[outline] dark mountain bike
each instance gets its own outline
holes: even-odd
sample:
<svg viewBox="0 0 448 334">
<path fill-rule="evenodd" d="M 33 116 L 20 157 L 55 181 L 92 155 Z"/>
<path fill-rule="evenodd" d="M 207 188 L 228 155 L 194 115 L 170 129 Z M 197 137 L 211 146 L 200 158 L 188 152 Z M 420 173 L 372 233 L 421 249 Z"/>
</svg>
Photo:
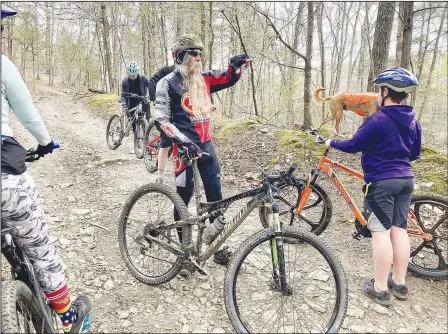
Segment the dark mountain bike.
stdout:
<svg viewBox="0 0 448 334">
<path fill-rule="evenodd" d="M 192 272 L 197 270 L 199 274 L 207 275 L 204 263 L 223 245 L 226 240 L 254 209 L 263 204 L 266 208 L 268 227 L 248 237 L 235 252 L 226 272 L 224 288 L 225 306 L 235 331 L 248 333 L 307 332 L 336 332 L 340 327 L 345 316 L 347 304 L 347 288 L 345 275 L 333 252 L 322 239 L 313 234 L 291 226 L 279 219 L 279 210 L 274 194 L 278 192 L 276 184 L 283 183 L 295 185 L 295 179 L 292 175 L 297 165 L 293 165 L 289 170 L 278 175 L 265 175 L 260 187 L 243 192 L 220 201 L 208 203 L 200 202 L 197 162 L 193 160 L 194 188 L 197 215 L 191 218 L 184 203 L 177 193 L 164 185 L 148 184 L 137 189 L 126 202 L 121 214 L 119 224 L 119 241 L 120 251 L 127 267 L 137 279 L 147 284 L 155 285 L 167 282 L 176 276 L 183 267 Z M 201 239 L 207 220 L 225 212 L 231 204 L 245 198 L 250 198 L 246 205 L 230 220 L 204 252 Z M 174 221 L 174 210 L 179 213 L 180 221 Z"/>
<path fill-rule="evenodd" d="M 121 145 L 123 138 L 129 136 L 129 134 L 133 124 L 135 123 L 134 139 L 134 150 L 138 159 L 142 159 L 144 155 L 144 139 L 146 131 L 148 127 L 148 122 L 141 106 L 142 103 L 148 103 L 147 97 L 125 92 L 124 94 L 126 94 L 141 101 L 137 106 L 122 113 L 121 115 L 117 114 L 112 115 L 108 123 L 106 131 L 106 141 L 109 148 L 113 150 L 117 149 Z"/>
</svg>

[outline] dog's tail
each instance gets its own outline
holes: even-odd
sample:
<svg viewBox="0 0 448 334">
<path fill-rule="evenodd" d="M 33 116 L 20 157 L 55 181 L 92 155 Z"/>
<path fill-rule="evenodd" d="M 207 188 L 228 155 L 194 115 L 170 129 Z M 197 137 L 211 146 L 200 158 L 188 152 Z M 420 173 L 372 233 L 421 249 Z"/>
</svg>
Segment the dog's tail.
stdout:
<svg viewBox="0 0 448 334">
<path fill-rule="evenodd" d="M 314 89 L 314 94 L 313 92 L 314 99 L 316 102 L 320 102 L 323 103 L 331 99 L 333 97 L 331 96 L 321 97 L 320 94 L 320 92 L 325 90 L 327 89 L 323 87 L 319 87 Z"/>
</svg>

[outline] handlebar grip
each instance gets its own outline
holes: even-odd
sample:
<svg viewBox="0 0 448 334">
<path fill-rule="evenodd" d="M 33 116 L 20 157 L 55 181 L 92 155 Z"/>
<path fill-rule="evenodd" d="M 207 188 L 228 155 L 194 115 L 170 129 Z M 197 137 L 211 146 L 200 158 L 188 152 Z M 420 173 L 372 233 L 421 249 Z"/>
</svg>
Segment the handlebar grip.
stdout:
<svg viewBox="0 0 448 334">
<path fill-rule="evenodd" d="M 287 170 L 287 175 L 292 175 L 297 168 L 299 166 L 295 163 L 293 163 L 290 167 L 288 171 Z"/>
</svg>

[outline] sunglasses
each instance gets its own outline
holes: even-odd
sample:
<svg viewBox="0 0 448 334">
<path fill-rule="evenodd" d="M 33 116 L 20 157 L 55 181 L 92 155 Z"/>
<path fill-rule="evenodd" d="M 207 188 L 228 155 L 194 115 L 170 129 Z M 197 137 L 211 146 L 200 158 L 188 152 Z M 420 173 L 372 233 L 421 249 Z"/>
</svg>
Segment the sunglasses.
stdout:
<svg viewBox="0 0 448 334">
<path fill-rule="evenodd" d="M 202 52 L 194 50 L 185 50 L 188 54 L 194 57 L 197 57 L 198 56 L 202 58 L 203 56 Z"/>
</svg>

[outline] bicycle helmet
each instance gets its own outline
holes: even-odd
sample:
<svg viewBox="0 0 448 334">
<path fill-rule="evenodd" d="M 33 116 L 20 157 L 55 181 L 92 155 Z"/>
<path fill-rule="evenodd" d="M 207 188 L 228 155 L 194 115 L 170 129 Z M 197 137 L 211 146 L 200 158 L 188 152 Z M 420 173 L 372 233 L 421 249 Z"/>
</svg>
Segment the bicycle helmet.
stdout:
<svg viewBox="0 0 448 334">
<path fill-rule="evenodd" d="M 380 87 L 387 87 L 397 92 L 411 93 L 415 90 L 418 85 L 418 79 L 411 72 L 406 69 L 402 68 L 391 68 L 385 70 L 378 74 L 374 81 L 375 84 Z"/>
<path fill-rule="evenodd" d="M 138 63 L 135 61 L 131 61 L 127 64 L 126 68 L 127 74 L 130 75 L 135 76 L 139 74 L 140 69 Z"/>
<path fill-rule="evenodd" d="M 1 18 L 3 19 L 4 17 L 13 16 L 17 14 L 17 11 L 14 10 L 6 6 L 2 5 L 1 10 Z"/>
<path fill-rule="evenodd" d="M 173 56 L 178 64 L 182 63 L 185 52 L 183 51 L 194 49 L 198 49 L 203 52 L 204 46 L 202 42 L 199 37 L 196 36 L 191 34 L 186 34 L 176 39 L 172 51 Z"/>
</svg>

